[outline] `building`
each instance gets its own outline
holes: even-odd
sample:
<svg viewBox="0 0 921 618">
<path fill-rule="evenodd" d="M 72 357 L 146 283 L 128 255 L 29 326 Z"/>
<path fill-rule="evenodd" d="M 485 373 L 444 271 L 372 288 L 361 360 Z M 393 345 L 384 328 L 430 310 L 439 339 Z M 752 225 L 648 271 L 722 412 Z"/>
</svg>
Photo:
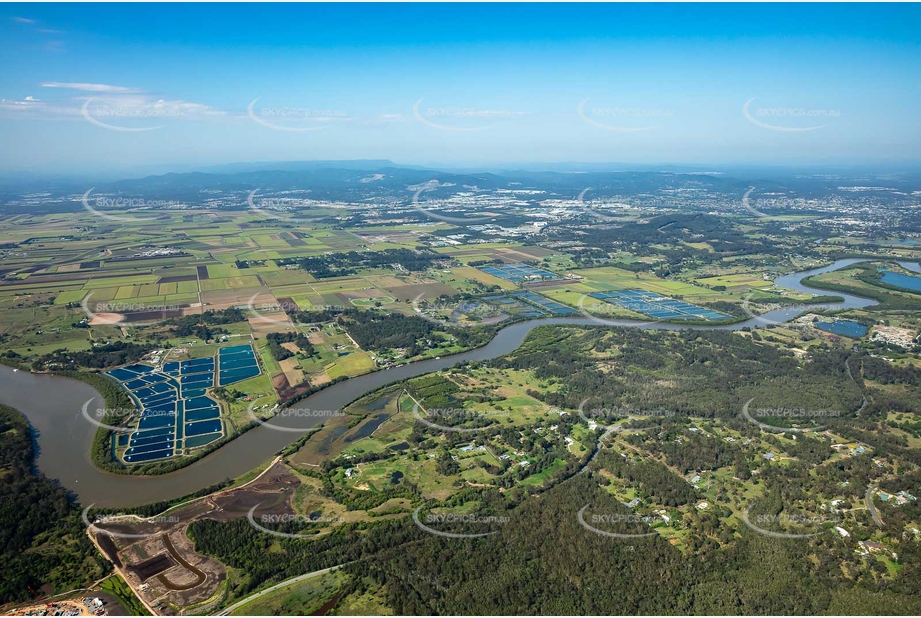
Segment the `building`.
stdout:
<svg viewBox="0 0 921 618">
<path fill-rule="evenodd" d="M 871 340 L 892 344 L 905 348 L 909 348 L 913 346 L 917 337 L 917 333 L 909 329 L 885 326 L 875 326 Z"/>
</svg>

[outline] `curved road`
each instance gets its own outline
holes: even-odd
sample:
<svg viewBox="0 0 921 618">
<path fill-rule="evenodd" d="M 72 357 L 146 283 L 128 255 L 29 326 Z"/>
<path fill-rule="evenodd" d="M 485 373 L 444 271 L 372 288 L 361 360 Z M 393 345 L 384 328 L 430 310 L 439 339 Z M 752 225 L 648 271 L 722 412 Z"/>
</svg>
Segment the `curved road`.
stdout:
<svg viewBox="0 0 921 618">
<path fill-rule="evenodd" d="M 867 490 L 865 496 L 865 501 L 868 509 L 874 521 L 878 527 L 883 527 L 883 522 L 873 502 L 873 495 L 878 489 L 878 485 L 871 485 Z"/>
</svg>

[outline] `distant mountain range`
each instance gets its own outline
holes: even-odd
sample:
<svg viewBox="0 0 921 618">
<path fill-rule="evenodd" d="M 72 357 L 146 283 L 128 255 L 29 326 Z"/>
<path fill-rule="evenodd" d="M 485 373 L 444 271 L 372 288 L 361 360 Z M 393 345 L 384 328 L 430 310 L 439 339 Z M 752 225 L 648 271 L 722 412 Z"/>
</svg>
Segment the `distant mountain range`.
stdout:
<svg viewBox="0 0 921 618">
<path fill-rule="evenodd" d="M 258 189 L 261 196 L 295 192 L 303 198 L 359 203 L 384 199 L 408 202 L 416 189 L 431 184 L 426 198 L 451 195 L 461 191 L 532 190 L 544 197 L 573 199 L 585 188 L 592 188 L 592 197 L 645 195 L 655 197 L 691 197 L 702 192 L 740 197 L 749 186 L 755 186 L 760 194 L 771 193 L 789 198 L 808 198 L 840 193 L 854 186 L 878 188 L 862 191 L 888 198 L 911 194 L 921 188 L 921 177 L 916 173 L 839 173 L 778 169 L 738 169 L 733 172 L 676 166 L 671 169 L 614 171 L 601 164 L 560 164 L 558 170 L 516 169 L 489 171 L 446 170 L 396 164 L 388 160 L 353 160 L 345 161 L 300 161 L 230 164 L 207 167 L 197 171 L 175 172 L 106 182 L 65 178 L 43 179 L 34 175 L 0 180 L 0 213 L 69 211 L 81 206 L 74 198 L 92 188 L 94 194 L 142 197 L 146 200 L 181 201 L 193 206 L 219 198 L 227 207 L 244 206 L 247 193 Z"/>
</svg>

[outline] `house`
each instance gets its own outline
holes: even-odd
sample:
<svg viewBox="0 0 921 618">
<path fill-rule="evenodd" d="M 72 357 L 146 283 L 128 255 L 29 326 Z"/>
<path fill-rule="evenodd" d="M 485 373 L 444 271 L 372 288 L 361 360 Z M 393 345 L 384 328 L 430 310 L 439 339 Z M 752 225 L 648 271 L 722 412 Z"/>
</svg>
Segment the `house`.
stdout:
<svg viewBox="0 0 921 618">
<path fill-rule="evenodd" d="M 775 455 L 772 453 L 766 453 L 762 455 L 763 459 L 768 460 L 773 460 L 775 459 Z"/>
<path fill-rule="evenodd" d="M 839 526 L 837 526 L 834 528 L 837 533 L 843 538 L 849 537 L 850 535 L 848 531 Z"/>
<path fill-rule="evenodd" d="M 670 524 L 671 518 L 667 515 L 665 509 L 655 510 L 655 514 L 657 514 L 666 524 Z"/>
<path fill-rule="evenodd" d="M 635 498 L 630 501 L 623 504 L 629 508 L 634 508 L 642 502 L 639 498 Z"/>
<path fill-rule="evenodd" d="M 859 544 L 863 551 L 858 552 L 865 556 L 872 554 L 889 554 L 893 559 L 897 559 L 898 557 L 897 553 L 891 550 L 879 543 L 872 541 L 860 541 Z"/>
</svg>

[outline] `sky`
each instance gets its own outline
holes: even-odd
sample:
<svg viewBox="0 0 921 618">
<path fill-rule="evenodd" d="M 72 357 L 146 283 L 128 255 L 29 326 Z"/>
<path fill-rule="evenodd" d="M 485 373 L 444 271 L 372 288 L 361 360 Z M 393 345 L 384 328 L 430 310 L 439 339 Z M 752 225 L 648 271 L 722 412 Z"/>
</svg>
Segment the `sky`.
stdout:
<svg viewBox="0 0 921 618">
<path fill-rule="evenodd" d="M 236 162 L 362 159 L 387 159 L 404 164 L 482 168 L 559 162 L 718 165 L 739 164 L 799 166 L 916 164 L 921 156 L 921 6 L 900 4 L 706 4 L 297 4 L 1 4 L 0 13 L 0 172 L 67 173 L 151 169 L 184 169 Z"/>
</svg>

